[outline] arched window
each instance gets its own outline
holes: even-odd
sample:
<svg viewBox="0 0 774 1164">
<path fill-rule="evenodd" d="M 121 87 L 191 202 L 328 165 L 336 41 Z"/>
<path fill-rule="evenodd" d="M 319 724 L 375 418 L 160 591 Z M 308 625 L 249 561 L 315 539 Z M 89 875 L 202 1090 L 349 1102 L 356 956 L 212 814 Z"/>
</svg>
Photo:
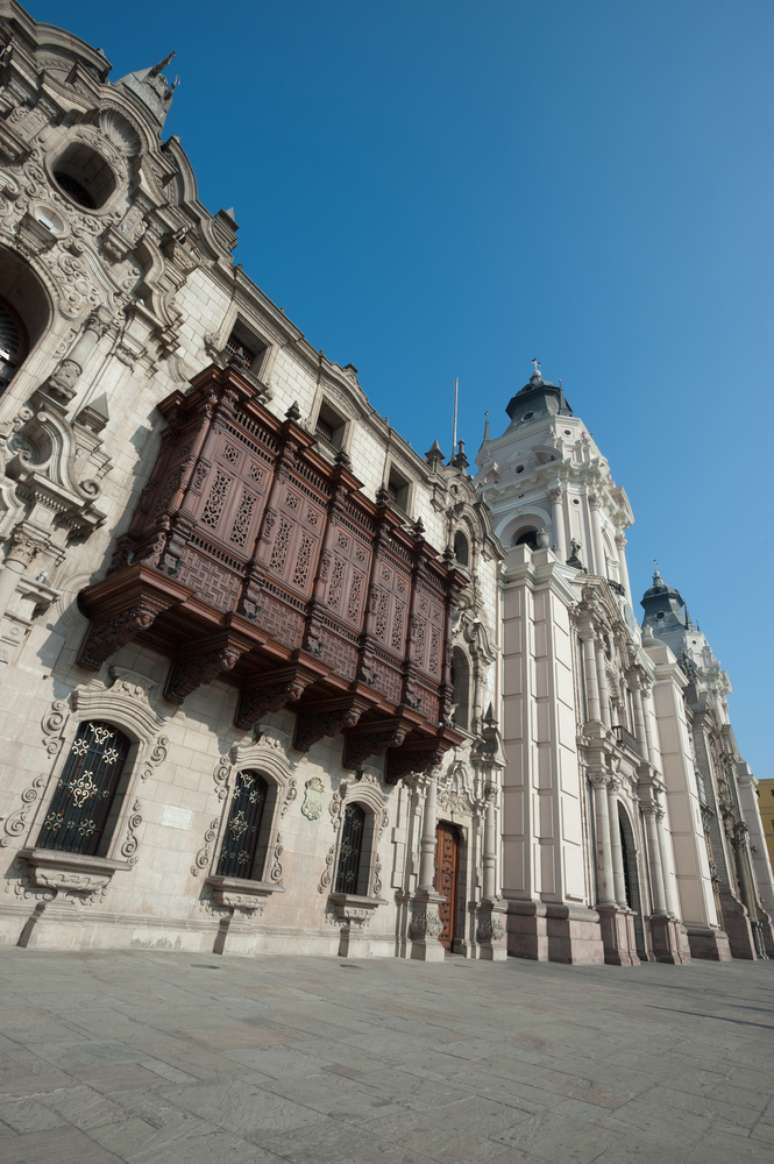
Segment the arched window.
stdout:
<svg viewBox="0 0 774 1164">
<path fill-rule="evenodd" d="M 0 393 L 9 384 L 27 354 L 28 346 L 28 340 L 25 328 L 16 310 L 5 300 L 0 297 Z"/>
<path fill-rule="evenodd" d="M 80 724 L 42 826 L 36 847 L 89 855 L 104 855 L 110 839 L 108 822 L 114 822 L 117 793 L 130 747 L 131 741 L 111 723 L 100 721 L 85 721 Z"/>
<path fill-rule="evenodd" d="M 0 247 L 0 394 L 4 391 L 48 327 L 51 320 L 51 305 L 43 284 L 27 262 L 16 252 Z"/>
<path fill-rule="evenodd" d="M 455 705 L 454 719 L 456 725 L 464 730 L 469 730 L 470 712 L 470 666 L 466 655 L 460 647 L 454 647 L 452 653 L 452 675 L 453 701 Z"/>
<path fill-rule="evenodd" d="M 373 818 L 361 804 L 349 803 L 345 810 L 335 886 L 335 892 L 367 897 L 369 888 L 370 853 Z"/>
<path fill-rule="evenodd" d="M 259 772 L 251 770 L 237 772 L 233 795 L 217 870 L 218 875 L 253 880 L 262 880 L 267 846 L 263 822 L 268 822 L 270 815 L 267 811 L 270 795 L 269 783 Z"/>
<path fill-rule="evenodd" d="M 456 562 L 460 565 L 466 567 L 469 565 L 469 546 L 468 539 L 462 531 L 458 530 L 454 536 L 453 549 Z"/>
<path fill-rule="evenodd" d="M 533 526 L 520 532 L 514 537 L 513 546 L 526 545 L 533 551 L 538 549 L 538 531 Z"/>
</svg>

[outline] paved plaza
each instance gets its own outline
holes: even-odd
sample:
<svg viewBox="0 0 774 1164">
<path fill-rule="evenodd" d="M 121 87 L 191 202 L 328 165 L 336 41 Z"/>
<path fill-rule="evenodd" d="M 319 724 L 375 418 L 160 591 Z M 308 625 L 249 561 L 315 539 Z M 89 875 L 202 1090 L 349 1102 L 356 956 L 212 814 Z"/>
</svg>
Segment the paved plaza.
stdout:
<svg viewBox="0 0 774 1164">
<path fill-rule="evenodd" d="M 11 950 L 0 954 L 0 1161 L 6 1164 L 105 1164 L 109 1161 L 200 1164 L 251 1162 L 310 1164 L 433 1164 L 659 1161 L 713 1162 L 770 1161 L 774 1158 L 774 964 L 696 964 L 682 968 L 650 964 L 634 970 L 543 965 L 517 960 L 492 965 L 453 958 L 443 965 L 291 958 L 245 960 L 156 952 L 69 954 Z"/>
</svg>

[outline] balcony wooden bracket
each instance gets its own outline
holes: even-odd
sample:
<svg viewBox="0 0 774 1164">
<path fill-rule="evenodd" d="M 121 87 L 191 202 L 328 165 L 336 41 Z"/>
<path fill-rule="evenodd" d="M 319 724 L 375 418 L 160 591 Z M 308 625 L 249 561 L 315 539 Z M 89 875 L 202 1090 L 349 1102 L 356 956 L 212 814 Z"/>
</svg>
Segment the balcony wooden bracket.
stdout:
<svg viewBox="0 0 774 1164">
<path fill-rule="evenodd" d="M 315 743 L 324 738 L 333 736 L 343 731 L 354 728 L 369 706 L 369 700 L 354 694 L 348 694 L 343 696 L 302 703 L 298 708 L 294 740 L 294 745 L 299 751 L 306 752 Z"/>
<path fill-rule="evenodd" d="M 231 629 L 226 629 L 203 637 L 187 645 L 184 650 L 173 662 L 168 673 L 164 694 L 170 701 L 181 704 L 187 696 L 199 687 L 212 682 L 220 676 L 233 670 L 243 656 L 249 652 L 255 644 L 245 636 Z"/>
<path fill-rule="evenodd" d="M 263 674 L 251 676 L 241 687 L 234 723 L 237 727 L 247 730 L 256 728 L 264 716 L 272 712 L 276 712 L 288 705 L 296 705 L 307 688 L 319 678 L 319 674 L 296 661 L 288 666 L 267 671 Z"/>
<path fill-rule="evenodd" d="M 106 659 L 118 650 L 152 627 L 159 615 L 176 607 L 190 597 L 190 590 L 142 566 L 130 566 L 109 576 L 102 582 L 81 593 L 79 603 L 82 612 L 92 620 L 82 642 L 77 659 L 78 665 L 91 670 L 98 670 Z"/>
</svg>

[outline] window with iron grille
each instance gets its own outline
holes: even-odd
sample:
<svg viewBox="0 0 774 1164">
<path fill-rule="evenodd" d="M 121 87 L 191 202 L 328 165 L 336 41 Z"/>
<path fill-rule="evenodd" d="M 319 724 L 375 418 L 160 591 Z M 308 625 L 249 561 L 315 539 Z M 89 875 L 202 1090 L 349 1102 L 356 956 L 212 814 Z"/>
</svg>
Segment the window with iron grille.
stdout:
<svg viewBox="0 0 774 1164">
<path fill-rule="evenodd" d="M 237 774 L 217 871 L 218 875 L 260 880 L 263 872 L 265 849 L 262 836 L 269 791 L 267 780 L 258 771 L 246 770 Z"/>
<path fill-rule="evenodd" d="M 112 724 L 100 721 L 85 721 L 80 724 L 50 804 L 37 841 L 38 847 L 87 855 L 103 855 L 110 839 L 107 824 L 113 813 L 120 781 L 132 741 Z"/>
<path fill-rule="evenodd" d="M 370 854 L 369 829 L 370 816 L 362 806 L 356 803 L 348 804 L 345 810 L 336 881 L 336 892 L 365 896 L 368 892 Z"/>
</svg>

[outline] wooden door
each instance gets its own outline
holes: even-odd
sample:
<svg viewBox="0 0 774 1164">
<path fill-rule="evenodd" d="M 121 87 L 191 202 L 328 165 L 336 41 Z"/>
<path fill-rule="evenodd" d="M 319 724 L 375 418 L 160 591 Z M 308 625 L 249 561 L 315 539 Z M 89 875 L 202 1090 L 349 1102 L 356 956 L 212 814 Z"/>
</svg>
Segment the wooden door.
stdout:
<svg viewBox="0 0 774 1164">
<path fill-rule="evenodd" d="M 439 906 L 439 914 L 444 927 L 439 939 L 441 943 L 447 950 L 451 950 L 454 941 L 457 909 L 457 887 L 460 859 L 460 834 L 456 827 L 446 822 L 439 822 L 436 831 L 435 874 L 434 884 L 437 892 L 445 897 L 446 901 Z"/>
</svg>

